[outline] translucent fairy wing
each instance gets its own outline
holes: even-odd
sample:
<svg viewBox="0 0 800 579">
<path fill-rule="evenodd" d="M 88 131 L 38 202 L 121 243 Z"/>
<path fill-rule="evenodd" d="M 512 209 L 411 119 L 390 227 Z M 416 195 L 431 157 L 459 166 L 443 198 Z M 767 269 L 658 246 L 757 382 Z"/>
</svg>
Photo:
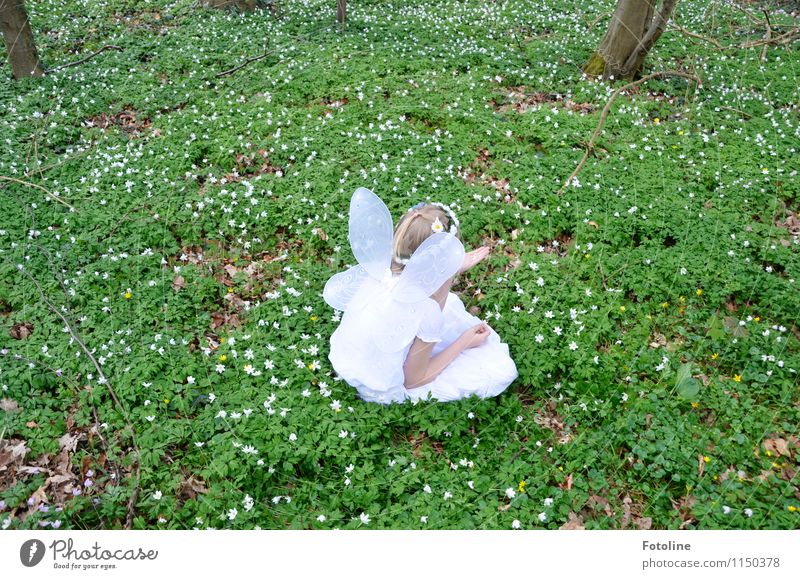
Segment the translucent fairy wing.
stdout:
<svg viewBox="0 0 800 579">
<path fill-rule="evenodd" d="M 351 197 L 349 223 L 349 240 L 353 254 L 358 262 L 374 279 L 379 280 L 383 278 L 385 270 L 391 266 L 391 260 L 393 233 L 393 224 L 390 212 L 381 199 L 371 191 L 363 187 L 357 189 Z"/>
<path fill-rule="evenodd" d="M 465 252 L 462 244 L 453 234 L 442 232 L 437 232 L 425 239 L 413 253 L 408 263 L 405 267 L 393 292 L 393 296 L 397 301 L 405 303 L 415 303 L 429 297 L 460 269 L 464 262 Z"/>
<path fill-rule="evenodd" d="M 364 280 L 370 277 L 368 271 L 360 264 L 350 268 L 343 272 L 338 273 L 329 278 L 323 290 L 323 298 L 328 305 L 337 310 L 346 311 L 353 298 L 358 292 L 362 285 Z"/>
</svg>

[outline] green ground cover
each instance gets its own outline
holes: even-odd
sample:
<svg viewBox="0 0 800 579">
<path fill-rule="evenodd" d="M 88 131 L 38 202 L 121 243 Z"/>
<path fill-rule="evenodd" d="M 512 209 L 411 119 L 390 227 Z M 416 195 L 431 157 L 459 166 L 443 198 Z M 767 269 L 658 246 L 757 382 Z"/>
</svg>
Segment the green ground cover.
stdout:
<svg viewBox="0 0 800 579">
<path fill-rule="evenodd" d="M 0 226 L 0 525 L 4 528 L 455 528 L 797 528 L 800 524 L 799 460 L 800 272 L 798 53 L 791 45 L 763 47 L 724 50 L 669 28 L 647 60 L 646 71 L 681 70 L 701 76 L 701 87 L 677 77 L 650 81 L 616 98 L 594 152 L 573 183 L 557 193 L 580 159 L 611 92 L 623 83 L 583 79 L 580 68 L 601 39 L 613 4 L 607 0 L 579 9 L 561 0 L 352 2 L 345 32 L 334 26 L 335 1 L 280 1 L 280 19 L 266 11 L 245 15 L 198 9 L 191 0 L 28 1 L 28 8 L 43 62 L 51 69 L 111 44 L 121 47 L 42 78 L 14 82 L 6 65 L 0 80 L 0 176 Z M 365 403 L 331 371 L 327 343 L 340 318 L 320 298 L 326 279 L 354 262 L 346 237 L 350 194 L 361 185 L 384 198 L 394 217 L 422 199 L 449 203 L 458 213 L 467 250 L 489 243 L 492 254 L 453 288 L 509 344 L 520 378 L 496 399 L 383 406 Z M 685 1 L 674 18 L 679 25 L 730 46 L 762 38 L 765 32 L 729 3 Z M 778 31 L 797 19 L 775 10 L 772 24 Z M 230 75 L 219 74 L 265 52 L 267 56 Z"/>
</svg>

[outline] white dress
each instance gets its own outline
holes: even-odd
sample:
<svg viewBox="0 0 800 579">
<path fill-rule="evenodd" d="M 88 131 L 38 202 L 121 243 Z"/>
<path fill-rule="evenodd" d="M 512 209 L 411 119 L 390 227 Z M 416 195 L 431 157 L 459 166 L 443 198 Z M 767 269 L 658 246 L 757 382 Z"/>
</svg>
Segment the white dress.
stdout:
<svg viewBox="0 0 800 579">
<path fill-rule="evenodd" d="M 502 342 L 498 334 L 490 328 L 490 334 L 481 346 L 465 350 L 432 381 L 420 387 L 409 389 L 404 387 L 403 366 L 413 339 L 401 350 L 391 353 L 383 353 L 362 329 L 367 327 L 369 312 L 348 310 L 343 316 L 340 324 L 331 337 L 329 359 L 338 375 L 357 390 L 363 400 L 386 404 L 408 400 L 416 401 L 430 397 L 440 401 L 452 401 L 475 395 L 484 398 L 496 396 L 505 390 L 518 376 L 517 368 L 509 353 L 508 345 Z M 421 316 L 417 336 L 425 342 L 438 342 L 433 348 L 432 357 L 452 343 L 467 329 L 481 323 L 480 319 L 468 313 L 459 297 L 450 291 L 443 310 L 431 299 L 436 308 L 424 307 L 425 315 Z"/>
</svg>

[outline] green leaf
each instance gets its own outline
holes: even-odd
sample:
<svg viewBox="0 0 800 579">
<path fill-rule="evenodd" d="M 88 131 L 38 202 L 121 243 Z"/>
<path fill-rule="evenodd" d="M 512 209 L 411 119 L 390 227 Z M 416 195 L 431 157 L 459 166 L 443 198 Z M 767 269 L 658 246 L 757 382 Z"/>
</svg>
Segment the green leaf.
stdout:
<svg viewBox="0 0 800 579">
<path fill-rule="evenodd" d="M 708 326 L 707 334 L 714 340 L 722 340 L 725 336 L 724 327 L 720 319 L 717 315 L 712 315 L 707 322 Z"/>
<path fill-rule="evenodd" d="M 686 399 L 695 399 L 699 391 L 699 382 L 692 378 L 684 381 L 677 386 L 678 395 Z"/>
<path fill-rule="evenodd" d="M 699 382 L 691 377 L 691 365 L 687 363 L 681 365 L 677 372 L 676 383 L 677 394 L 682 398 L 687 399 L 695 399 L 699 392 Z"/>
</svg>

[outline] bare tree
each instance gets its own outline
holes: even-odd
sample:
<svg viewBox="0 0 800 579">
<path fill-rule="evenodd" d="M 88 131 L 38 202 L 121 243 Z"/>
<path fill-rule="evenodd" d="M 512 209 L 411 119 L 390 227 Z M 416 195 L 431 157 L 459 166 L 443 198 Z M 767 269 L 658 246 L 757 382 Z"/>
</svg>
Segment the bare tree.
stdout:
<svg viewBox="0 0 800 579">
<path fill-rule="evenodd" d="M 337 21 L 341 26 L 342 31 L 346 30 L 345 29 L 346 13 L 347 7 L 346 0 L 337 0 L 337 15 L 336 17 Z"/>
<path fill-rule="evenodd" d="M 32 31 L 24 4 L 24 0 L 0 0 L 0 21 L 8 58 L 11 63 L 14 79 L 33 76 L 43 76 L 43 71 L 36 48 Z"/>
<path fill-rule="evenodd" d="M 679 0 L 661 0 L 660 8 L 655 10 L 659 0 L 618 0 L 609 28 L 599 46 L 583 68 L 588 75 L 631 79 L 640 73 L 645 58 L 663 32 Z"/>
</svg>

